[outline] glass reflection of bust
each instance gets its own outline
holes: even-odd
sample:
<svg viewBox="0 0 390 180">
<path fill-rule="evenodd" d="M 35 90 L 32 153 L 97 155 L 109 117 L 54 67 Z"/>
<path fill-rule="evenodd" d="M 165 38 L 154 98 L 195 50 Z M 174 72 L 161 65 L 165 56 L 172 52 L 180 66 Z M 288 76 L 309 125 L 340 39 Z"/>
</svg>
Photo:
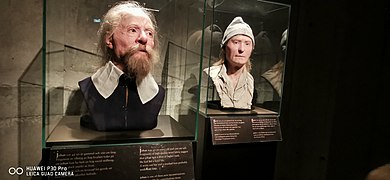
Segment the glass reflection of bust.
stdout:
<svg viewBox="0 0 390 180">
<path fill-rule="evenodd" d="M 255 45 L 254 36 L 251 27 L 246 23 L 245 23 L 241 17 L 235 17 L 225 31 L 222 40 L 221 46 L 220 59 L 212 66 L 203 70 L 213 82 L 216 91 L 220 100 L 220 106 L 223 108 L 246 109 L 251 109 L 254 91 L 254 80 L 252 75 L 250 74 L 251 66 L 250 58 Z"/>
<path fill-rule="evenodd" d="M 287 30 L 288 32 L 287 28 L 282 34 L 280 45 L 281 45 L 282 55 L 279 62 L 275 64 L 272 68 L 262 74 L 261 76 L 266 79 L 273 88 L 278 94 L 279 97 L 283 96 L 282 95 L 282 82 L 284 66 L 284 58 L 287 48 Z"/>
</svg>

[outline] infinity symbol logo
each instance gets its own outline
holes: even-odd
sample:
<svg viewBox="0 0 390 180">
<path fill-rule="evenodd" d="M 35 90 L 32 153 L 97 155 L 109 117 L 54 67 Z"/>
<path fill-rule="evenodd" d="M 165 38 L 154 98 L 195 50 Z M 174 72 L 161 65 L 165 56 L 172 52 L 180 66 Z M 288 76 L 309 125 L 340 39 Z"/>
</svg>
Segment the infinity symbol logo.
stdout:
<svg viewBox="0 0 390 180">
<path fill-rule="evenodd" d="M 15 167 L 17 168 L 13 167 L 10 167 L 8 171 L 9 174 L 11 175 L 15 175 L 15 174 L 19 175 L 19 176 L 23 174 L 24 171 L 22 167 Z"/>
</svg>

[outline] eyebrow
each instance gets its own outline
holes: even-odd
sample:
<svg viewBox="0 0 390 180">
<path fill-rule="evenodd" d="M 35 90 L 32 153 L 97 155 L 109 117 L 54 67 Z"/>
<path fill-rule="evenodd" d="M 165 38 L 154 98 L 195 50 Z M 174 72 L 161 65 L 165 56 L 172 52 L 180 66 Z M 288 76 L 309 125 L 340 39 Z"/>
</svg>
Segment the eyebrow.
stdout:
<svg viewBox="0 0 390 180">
<path fill-rule="evenodd" d="M 127 29 L 128 28 L 139 28 L 140 30 L 141 26 L 137 24 L 130 24 L 123 26 Z M 153 26 L 148 27 L 150 26 L 148 26 L 143 29 L 147 30 L 152 31 L 154 32 L 155 30 Z"/>
<path fill-rule="evenodd" d="M 231 41 L 235 41 L 246 42 L 252 42 L 252 40 L 248 39 L 250 40 L 244 40 L 237 38 L 232 38 Z"/>
</svg>

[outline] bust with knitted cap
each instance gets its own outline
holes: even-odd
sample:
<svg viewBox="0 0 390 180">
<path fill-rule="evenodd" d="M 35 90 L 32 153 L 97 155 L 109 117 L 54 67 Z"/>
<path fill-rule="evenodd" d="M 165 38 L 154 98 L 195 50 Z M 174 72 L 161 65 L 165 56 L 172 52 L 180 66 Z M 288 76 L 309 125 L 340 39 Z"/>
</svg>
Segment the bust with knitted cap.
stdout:
<svg viewBox="0 0 390 180">
<path fill-rule="evenodd" d="M 219 96 L 214 98 L 212 102 L 217 102 L 219 108 L 227 109 L 242 109 L 249 110 L 252 108 L 252 104 L 254 93 L 254 79 L 250 73 L 251 67 L 250 56 L 251 58 L 255 43 L 251 27 L 240 17 L 235 17 L 224 32 L 221 44 L 221 53 L 218 61 L 210 67 L 203 70 L 207 75 L 203 76 L 211 79 L 213 83 L 213 88 Z M 203 79 L 201 83 L 208 82 L 208 79 Z"/>
</svg>

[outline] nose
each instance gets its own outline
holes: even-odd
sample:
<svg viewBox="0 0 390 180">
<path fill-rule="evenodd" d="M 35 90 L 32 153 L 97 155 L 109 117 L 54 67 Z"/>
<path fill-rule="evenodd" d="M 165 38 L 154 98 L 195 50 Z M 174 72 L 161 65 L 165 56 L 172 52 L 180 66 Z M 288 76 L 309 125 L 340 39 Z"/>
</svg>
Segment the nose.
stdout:
<svg viewBox="0 0 390 180">
<path fill-rule="evenodd" d="M 243 53 L 244 51 L 244 47 L 243 43 L 240 43 L 238 47 L 238 51 L 239 53 Z"/>
<path fill-rule="evenodd" d="M 141 31 L 137 40 L 137 42 L 143 45 L 145 45 L 147 43 L 148 39 L 145 31 Z"/>
</svg>

